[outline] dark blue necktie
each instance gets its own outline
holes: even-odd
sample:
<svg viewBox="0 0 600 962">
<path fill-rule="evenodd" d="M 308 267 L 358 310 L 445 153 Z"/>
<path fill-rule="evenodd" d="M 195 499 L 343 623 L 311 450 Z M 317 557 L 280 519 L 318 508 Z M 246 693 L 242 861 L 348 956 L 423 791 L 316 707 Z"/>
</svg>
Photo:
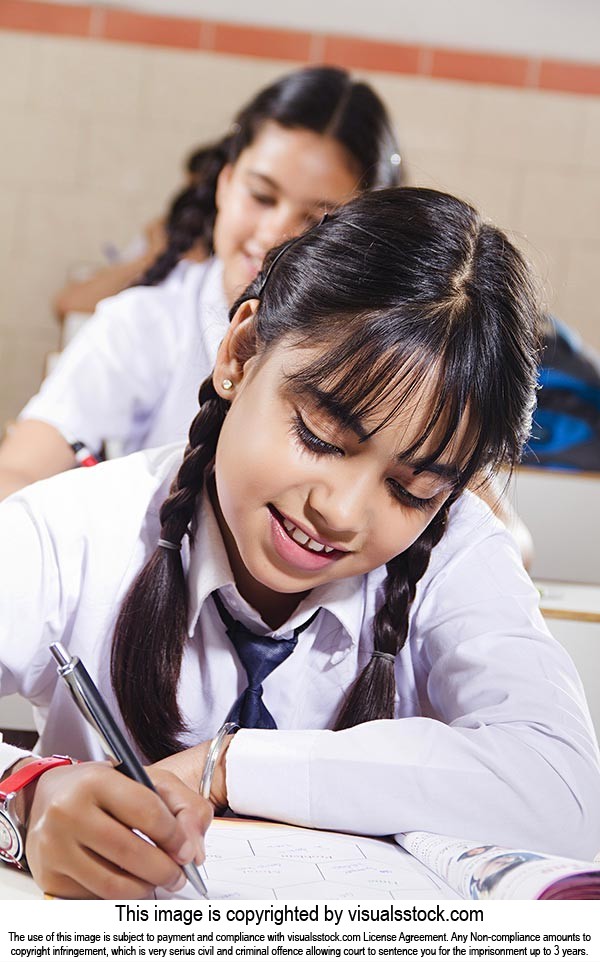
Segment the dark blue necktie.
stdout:
<svg viewBox="0 0 600 962">
<path fill-rule="evenodd" d="M 308 627 L 319 613 L 319 609 L 303 624 L 294 630 L 293 638 L 278 640 L 273 638 L 256 635 L 233 617 L 226 609 L 216 590 L 212 596 L 227 633 L 247 674 L 248 686 L 235 702 L 226 720 L 235 722 L 242 728 L 277 729 L 275 721 L 262 700 L 263 689 L 261 684 L 269 674 L 291 654 L 295 647 L 300 633 Z"/>
</svg>

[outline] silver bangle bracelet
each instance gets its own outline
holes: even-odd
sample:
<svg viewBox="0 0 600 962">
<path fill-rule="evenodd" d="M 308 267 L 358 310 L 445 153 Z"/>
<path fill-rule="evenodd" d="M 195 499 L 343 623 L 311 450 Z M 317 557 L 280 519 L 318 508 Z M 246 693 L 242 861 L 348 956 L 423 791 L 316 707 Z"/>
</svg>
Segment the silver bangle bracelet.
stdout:
<svg viewBox="0 0 600 962">
<path fill-rule="evenodd" d="M 211 788 L 215 770 L 220 754 L 224 740 L 228 735 L 233 734 L 239 730 L 239 726 L 235 723 L 226 721 L 211 741 L 200 781 L 199 794 L 209 801 Z"/>
</svg>

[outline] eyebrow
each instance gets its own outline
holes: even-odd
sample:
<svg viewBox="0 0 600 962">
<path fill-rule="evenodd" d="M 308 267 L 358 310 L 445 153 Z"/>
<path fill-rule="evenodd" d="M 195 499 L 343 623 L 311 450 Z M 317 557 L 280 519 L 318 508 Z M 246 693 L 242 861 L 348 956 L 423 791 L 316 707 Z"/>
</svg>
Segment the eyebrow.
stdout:
<svg viewBox="0 0 600 962">
<path fill-rule="evenodd" d="M 400 455 L 395 459 L 404 466 L 412 470 L 414 474 L 429 473 L 450 480 L 456 481 L 460 474 L 460 472 L 457 465 L 448 463 L 434 462 L 429 463 L 423 459 L 419 461 L 410 462 L 403 460 Z"/>
<path fill-rule="evenodd" d="M 369 438 L 372 432 L 366 430 L 361 420 L 349 410 L 332 395 L 311 384 L 303 384 L 297 391 L 300 397 L 307 397 L 328 414 L 337 422 L 343 430 L 352 430 L 362 443 Z M 410 470 L 415 474 L 428 473 L 447 479 L 455 481 L 460 473 L 457 464 L 438 462 L 429 462 L 425 459 L 419 459 L 409 462 L 400 455 L 395 456 L 395 461 Z"/>
<path fill-rule="evenodd" d="M 279 192 L 283 191 L 281 185 L 271 177 L 256 170 L 248 169 L 246 174 L 249 176 L 258 179 L 263 182 L 264 185 L 275 191 Z M 327 208 L 335 206 L 334 202 L 326 199 L 313 199 L 303 203 L 303 206 L 311 208 L 327 207 Z"/>
</svg>

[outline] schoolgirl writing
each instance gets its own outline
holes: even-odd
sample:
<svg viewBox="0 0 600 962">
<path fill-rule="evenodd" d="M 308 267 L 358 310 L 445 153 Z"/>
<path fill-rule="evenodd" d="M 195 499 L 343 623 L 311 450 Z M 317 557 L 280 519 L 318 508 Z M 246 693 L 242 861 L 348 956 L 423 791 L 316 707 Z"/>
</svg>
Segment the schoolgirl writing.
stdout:
<svg viewBox="0 0 600 962">
<path fill-rule="evenodd" d="M 82 658 L 115 712 L 130 731 L 177 816 L 151 808 L 130 782 L 96 762 L 47 771 L 36 784 L 29 812 L 27 852 L 33 873 L 44 888 L 61 894 L 140 898 L 166 882 L 176 886 L 182 819 L 201 833 L 209 814 L 197 792 L 209 741 L 232 711 L 242 728 L 222 747 L 211 799 L 241 813 L 375 835 L 418 828 L 590 858 L 600 846 L 598 750 L 577 673 L 540 618 L 536 595 L 506 530 L 466 486 L 476 475 L 516 461 L 529 432 L 535 389 L 538 308 L 523 260 L 501 232 L 483 223 L 470 206 L 434 190 L 383 190 L 357 198 L 287 247 L 236 303 L 212 376 L 203 383 L 183 462 L 178 448 L 161 449 L 42 482 L 9 499 L 0 509 L 0 539 L 12 549 L 1 557 L 0 582 L 9 613 L 0 635 L 1 690 L 19 690 L 32 699 L 45 721 L 39 748 L 97 760 L 103 754 L 58 687 L 46 645 L 57 637 Z M 128 827 L 141 829 L 158 843 L 151 856 Z M 9 767 L 23 753 L 2 745 L 0 764 Z M 61 843 L 68 822 L 69 847 Z"/>
</svg>

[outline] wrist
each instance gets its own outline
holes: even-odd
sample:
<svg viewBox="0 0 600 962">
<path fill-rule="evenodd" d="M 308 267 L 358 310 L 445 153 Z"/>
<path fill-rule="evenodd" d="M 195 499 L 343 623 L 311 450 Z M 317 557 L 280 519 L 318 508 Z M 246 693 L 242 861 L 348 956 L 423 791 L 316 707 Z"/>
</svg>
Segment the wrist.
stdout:
<svg viewBox="0 0 600 962">
<path fill-rule="evenodd" d="M 26 826 L 32 799 L 35 788 L 35 782 L 18 793 L 15 799 L 15 810 L 18 817 L 22 824 Z M 2 781 L 16 773 L 36 760 L 37 756 L 29 755 L 20 758 L 2 774 Z"/>
<path fill-rule="evenodd" d="M 213 777 L 209 799 L 214 808 L 218 811 L 227 808 L 228 804 L 226 774 L 226 756 L 235 733 L 228 735 L 224 738 L 220 754 L 217 761 Z"/>
<path fill-rule="evenodd" d="M 201 779 L 206 755 L 205 745 L 203 743 L 176 753 L 150 765 L 148 769 L 150 773 L 155 769 L 168 771 L 177 776 L 187 787 L 196 792 Z"/>
<path fill-rule="evenodd" d="M 227 752 L 235 733 L 239 730 L 237 724 L 226 722 L 209 744 L 199 789 L 200 794 L 205 798 L 210 801 L 217 812 L 227 807 L 226 761 Z"/>
<path fill-rule="evenodd" d="M 24 858 L 26 826 L 34 793 L 34 788 L 36 781 L 53 768 L 76 764 L 70 757 L 54 755 L 42 758 L 30 756 L 15 762 L 9 775 L 0 780 L 0 859 L 23 868 L 25 864 Z"/>
</svg>

